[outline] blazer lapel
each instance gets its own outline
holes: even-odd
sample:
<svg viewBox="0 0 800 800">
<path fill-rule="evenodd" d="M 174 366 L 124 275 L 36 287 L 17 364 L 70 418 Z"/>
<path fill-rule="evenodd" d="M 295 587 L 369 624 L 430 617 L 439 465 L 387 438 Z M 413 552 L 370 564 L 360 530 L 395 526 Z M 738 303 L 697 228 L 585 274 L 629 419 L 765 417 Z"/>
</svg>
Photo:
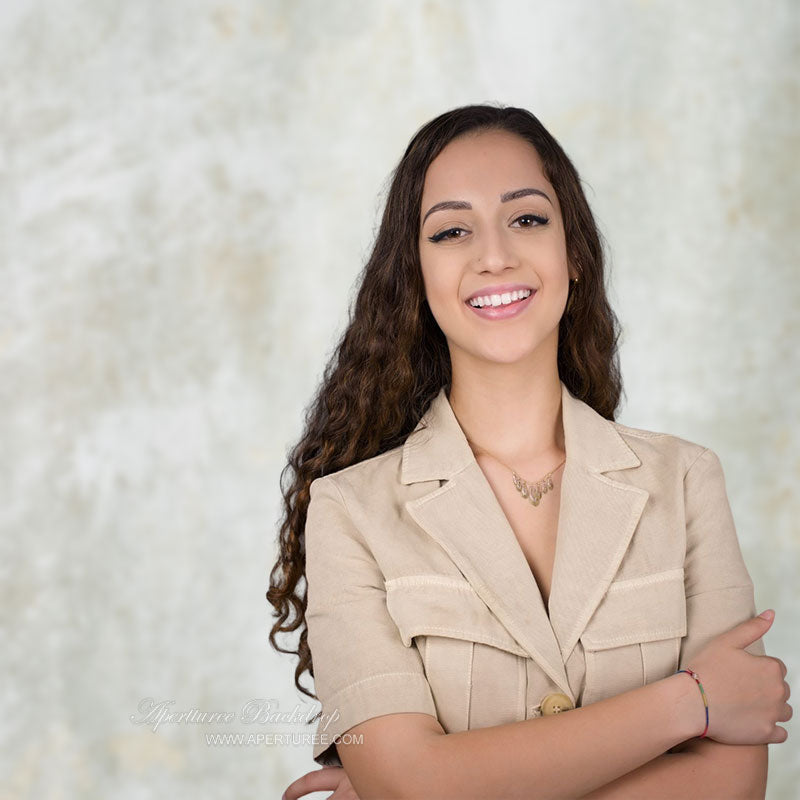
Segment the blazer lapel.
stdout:
<svg viewBox="0 0 800 800">
<path fill-rule="evenodd" d="M 403 446 L 401 481 L 405 484 L 434 480 L 445 481 L 431 492 L 404 504 L 409 514 L 446 552 L 506 629 L 561 690 L 572 696 L 564 666 L 617 570 L 649 496 L 646 490 L 611 478 L 603 473 L 639 466 L 640 461 L 611 423 L 569 392 L 562 380 L 562 413 L 565 435 L 566 462 L 563 472 L 555 559 L 548 611 L 521 547 L 491 487 L 480 468 L 442 388 Z"/>
</svg>

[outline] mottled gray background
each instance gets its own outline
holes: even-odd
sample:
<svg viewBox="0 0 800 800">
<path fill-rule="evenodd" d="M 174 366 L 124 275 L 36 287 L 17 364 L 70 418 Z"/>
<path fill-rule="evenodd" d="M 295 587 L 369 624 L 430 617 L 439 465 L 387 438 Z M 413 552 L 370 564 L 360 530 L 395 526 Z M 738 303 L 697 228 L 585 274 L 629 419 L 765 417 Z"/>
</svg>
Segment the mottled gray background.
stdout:
<svg viewBox="0 0 800 800">
<path fill-rule="evenodd" d="M 292 779 L 314 767 L 310 744 L 206 745 L 206 732 L 311 732 L 301 725 L 244 725 L 241 710 L 254 697 L 313 712 L 293 685 L 294 660 L 269 648 L 270 609 L 264 598 L 280 510 L 279 473 L 346 310 L 374 233 L 389 174 L 416 128 L 442 111 L 469 102 L 497 101 L 531 108 L 576 161 L 610 249 L 612 300 L 623 323 L 622 358 L 627 394 L 621 422 L 680 435 L 714 448 L 722 460 L 743 550 L 755 583 L 757 607 L 778 611 L 766 649 L 786 661 L 791 682 L 800 663 L 796 593 L 800 541 L 798 381 L 798 10 L 794 0 L 538 2 L 280 2 L 3 0 L 0 10 L 0 519 L 2 531 L 0 798 L 275 798 Z M 165 723 L 155 731 L 131 721 L 146 697 L 179 709 L 236 713 L 231 724 Z M 791 721 L 789 742 L 770 747 L 769 799 L 795 797 L 800 767 Z"/>
</svg>

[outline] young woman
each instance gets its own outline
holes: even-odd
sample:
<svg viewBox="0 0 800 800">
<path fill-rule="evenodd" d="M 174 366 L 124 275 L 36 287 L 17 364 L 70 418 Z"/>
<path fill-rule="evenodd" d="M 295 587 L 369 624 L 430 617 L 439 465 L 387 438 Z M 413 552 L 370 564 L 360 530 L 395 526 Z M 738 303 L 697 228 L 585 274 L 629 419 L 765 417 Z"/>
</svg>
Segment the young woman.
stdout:
<svg viewBox="0 0 800 800">
<path fill-rule="evenodd" d="M 327 768 L 304 775 L 286 790 L 287 799 L 330 788 L 334 798 L 465 798 L 764 797 L 768 743 L 784 742 L 791 711 L 783 661 L 766 655 L 761 640 L 775 614 L 755 617 L 753 586 L 740 551 L 718 456 L 708 448 L 672 435 L 623 426 L 614 420 L 622 388 L 617 357 L 618 324 L 605 295 L 602 244 L 575 167 L 533 114 L 521 108 L 475 105 L 448 111 L 419 129 L 396 168 L 375 246 L 364 271 L 350 323 L 337 348 L 288 465 L 293 471 L 268 598 L 278 613 L 270 638 L 277 649 L 299 655 L 295 684 L 322 704 L 313 759 Z M 301 628 L 296 652 L 279 647 L 274 635 Z M 316 696 L 298 682 L 305 670 L 314 678 Z"/>
</svg>

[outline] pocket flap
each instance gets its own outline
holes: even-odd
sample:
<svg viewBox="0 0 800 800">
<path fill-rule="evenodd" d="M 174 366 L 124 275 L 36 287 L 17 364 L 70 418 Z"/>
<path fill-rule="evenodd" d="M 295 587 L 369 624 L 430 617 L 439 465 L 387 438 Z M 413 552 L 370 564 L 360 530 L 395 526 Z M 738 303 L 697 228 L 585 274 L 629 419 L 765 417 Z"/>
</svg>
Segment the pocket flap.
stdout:
<svg viewBox="0 0 800 800">
<path fill-rule="evenodd" d="M 687 631 L 684 573 L 683 567 L 639 577 L 612 582 L 606 594 L 590 619 L 580 640 L 586 649 L 601 650 L 624 645 L 685 636 Z"/>
<path fill-rule="evenodd" d="M 387 606 L 388 611 L 396 623 L 405 646 L 411 646 L 413 637 L 420 635 L 442 636 L 479 642 L 523 656 L 528 655 L 516 641 L 466 580 L 437 575 L 417 575 L 390 579 L 385 582 Z"/>
</svg>

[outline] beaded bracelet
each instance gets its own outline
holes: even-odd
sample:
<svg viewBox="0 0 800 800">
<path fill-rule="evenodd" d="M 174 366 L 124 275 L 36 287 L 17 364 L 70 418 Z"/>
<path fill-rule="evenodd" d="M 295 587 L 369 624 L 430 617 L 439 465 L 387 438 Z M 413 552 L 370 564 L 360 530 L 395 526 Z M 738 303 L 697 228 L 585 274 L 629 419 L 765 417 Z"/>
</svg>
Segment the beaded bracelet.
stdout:
<svg viewBox="0 0 800 800">
<path fill-rule="evenodd" d="M 708 702 L 701 682 L 697 673 L 690 668 L 678 670 L 675 674 L 678 674 L 684 672 L 690 675 L 696 682 L 700 690 L 704 704 L 705 709 L 706 723 L 704 731 L 699 738 L 702 738 L 706 736 L 708 729 L 709 721 Z"/>
</svg>

